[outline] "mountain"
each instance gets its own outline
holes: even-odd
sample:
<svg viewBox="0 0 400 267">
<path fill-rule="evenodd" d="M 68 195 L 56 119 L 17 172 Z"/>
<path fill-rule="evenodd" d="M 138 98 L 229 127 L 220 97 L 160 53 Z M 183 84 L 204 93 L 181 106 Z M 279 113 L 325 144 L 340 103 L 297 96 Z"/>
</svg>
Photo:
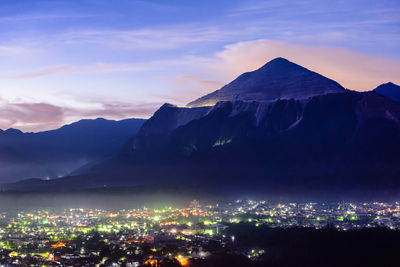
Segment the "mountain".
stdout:
<svg viewBox="0 0 400 267">
<path fill-rule="evenodd" d="M 221 102 L 214 107 L 184 108 L 186 113 L 203 113 L 201 117 L 162 133 L 164 120 L 160 120 L 161 115 L 175 114 L 181 112 L 180 108 L 169 105 L 163 107 L 156 116 L 148 120 L 137 134 L 119 154 L 95 166 L 78 176 L 46 181 L 37 180 L 10 185 L 4 188 L 23 190 L 68 190 L 80 188 L 111 187 L 167 184 L 172 185 L 196 185 L 212 188 L 219 188 L 229 191 L 303 194 L 312 192 L 351 193 L 357 192 L 377 194 L 383 191 L 399 189 L 400 160 L 400 104 L 371 92 L 366 93 L 346 92 L 312 97 L 307 100 L 279 100 L 272 102 Z"/>
<path fill-rule="evenodd" d="M 276 58 L 255 71 L 245 73 L 236 78 L 235 80 L 216 91 L 200 98 L 188 104 L 189 107 L 208 106 L 214 105 L 220 101 L 234 101 L 239 100 L 250 101 L 254 100 L 259 101 L 268 101 L 280 99 L 305 99 L 313 96 L 331 93 L 338 93 L 346 91 L 340 84 L 321 75 L 289 61 L 283 58 Z"/>
<path fill-rule="evenodd" d="M 375 92 L 380 95 L 385 96 L 393 100 L 394 101 L 400 102 L 400 86 L 390 82 L 383 84 L 374 89 Z"/>
<path fill-rule="evenodd" d="M 139 119 L 131 119 L 116 121 L 101 119 L 83 120 L 67 125 L 55 130 L 35 133 L 24 133 L 15 129 L 9 129 L 5 131 L 0 131 L 0 182 L 9 182 L 31 177 L 48 179 L 66 175 L 70 172 L 79 167 L 93 161 L 103 159 L 110 154 L 113 153 L 133 136 L 143 124 L 145 120 Z"/>
<path fill-rule="evenodd" d="M 47 179 L 55 174 L 41 164 L 33 159 L 25 156 L 22 154 L 17 152 L 13 149 L 6 145 L 0 145 L 0 178 L 2 183 L 12 182 L 19 178 L 20 179 L 30 177 L 25 175 L 30 174 Z"/>
<path fill-rule="evenodd" d="M 363 196 L 384 193 L 384 195 L 400 193 L 400 141 L 400 104 L 374 92 L 355 92 L 342 89 L 337 92 L 330 93 L 330 87 L 317 89 L 322 94 L 306 97 L 307 92 L 315 92 L 316 88 L 312 82 L 310 88 L 302 87 L 302 94 L 293 86 L 297 98 L 268 100 L 263 97 L 255 100 L 244 100 L 222 101 L 213 106 L 189 107 L 182 108 L 166 103 L 144 124 L 136 135 L 114 156 L 91 166 L 76 175 L 48 181 L 32 180 L 6 185 L 2 189 L 25 190 L 66 190 L 82 188 L 139 186 L 148 185 L 195 185 L 234 192 L 304 195 L 318 193 L 325 195 L 332 194 L 353 196 L 357 193 Z M 288 67 L 287 80 L 296 80 L 299 76 Z M 282 81 L 285 85 L 291 82 Z"/>
</svg>

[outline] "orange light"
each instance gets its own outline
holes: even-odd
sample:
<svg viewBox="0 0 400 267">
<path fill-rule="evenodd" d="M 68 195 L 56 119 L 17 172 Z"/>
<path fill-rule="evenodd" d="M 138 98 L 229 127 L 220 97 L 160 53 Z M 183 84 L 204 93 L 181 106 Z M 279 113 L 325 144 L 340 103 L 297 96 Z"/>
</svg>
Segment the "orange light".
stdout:
<svg viewBox="0 0 400 267">
<path fill-rule="evenodd" d="M 160 226 L 164 226 L 173 225 L 179 224 L 177 222 L 171 221 L 167 221 L 160 223 Z"/>
<path fill-rule="evenodd" d="M 207 214 L 208 213 L 196 211 L 194 211 L 191 213 L 195 216 L 206 216 Z"/>
<path fill-rule="evenodd" d="M 66 247 L 66 244 L 62 242 L 58 241 L 60 242 L 56 242 L 58 243 L 52 245 L 51 248 L 55 248 L 54 249 Z"/>
<path fill-rule="evenodd" d="M 144 263 L 151 266 L 157 266 L 157 260 L 155 259 L 149 259 Z"/>
<path fill-rule="evenodd" d="M 176 258 L 183 267 L 189 266 L 189 259 L 187 257 L 180 256 L 176 257 Z"/>
</svg>

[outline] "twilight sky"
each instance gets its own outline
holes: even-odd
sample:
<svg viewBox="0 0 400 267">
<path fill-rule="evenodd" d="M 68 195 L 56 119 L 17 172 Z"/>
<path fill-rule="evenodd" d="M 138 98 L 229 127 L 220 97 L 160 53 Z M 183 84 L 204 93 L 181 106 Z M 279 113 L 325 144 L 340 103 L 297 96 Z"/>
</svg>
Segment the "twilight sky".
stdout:
<svg viewBox="0 0 400 267">
<path fill-rule="evenodd" d="M 400 0 L 325 1 L 321 0 L 290 1 L 286 0 L 258 1 L 228 0 L 204 0 L 200 1 L 172 0 L 2 0 L 0 4 L 0 129 L 13 127 L 26 131 L 37 131 L 57 128 L 61 125 L 84 118 L 104 117 L 111 119 L 120 119 L 130 117 L 148 117 L 164 102 L 184 105 L 194 99 L 217 89 L 243 72 L 256 69 L 275 57 L 281 56 L 322 74 L 337 81 L 347 88 L 360 91 L 371 90 L 381 83 L 391 81 L 400 85 Z"/>
</svg>

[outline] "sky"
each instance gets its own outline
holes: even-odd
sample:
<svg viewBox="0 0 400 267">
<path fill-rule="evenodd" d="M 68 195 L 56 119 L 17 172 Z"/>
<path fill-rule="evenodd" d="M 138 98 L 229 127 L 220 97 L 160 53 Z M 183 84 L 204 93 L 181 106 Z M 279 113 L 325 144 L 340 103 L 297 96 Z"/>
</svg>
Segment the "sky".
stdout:
<svg viewBox="0 0 400 267">
<path fill-rule="evenodd" d="M 345 87 L 357 91 L 371 90 L 380 84 L 389 81 L 400 84 L 400 1 L 396 0 L 336 0 L 305 0 L 295 1 L 287 0 L 255 1 L 233 0 L 204 0 L 200 1 L 170 0 L 1 0 L 0 5 L 0 129 L 17 128 L 26 131 L 40 131 L 54 129 L 80 119 L 102 117 L 110 119 L 147 118 L 165 102 L 182 105 L 219 88 L 244 72 L 257 69 L 275 57 L 283 57 L 337 81 Z"/>
</svg>

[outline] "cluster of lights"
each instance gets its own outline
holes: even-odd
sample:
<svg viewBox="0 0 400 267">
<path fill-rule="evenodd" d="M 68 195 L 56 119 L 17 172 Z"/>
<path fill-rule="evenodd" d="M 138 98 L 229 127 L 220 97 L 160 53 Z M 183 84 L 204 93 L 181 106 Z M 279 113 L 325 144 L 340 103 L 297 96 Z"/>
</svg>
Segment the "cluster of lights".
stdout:
<svg viewBox="0 0 400 267">
<path fill-rule="evenodd" d="M 197 202 L 192 203 L 189 207 L 181 208 L 169 207 L 158 209 L 152 209 L 145 207 L 141 209 L 121 210 L 108 211 L 99 209 L 70 209 L 62 211 L 41 210 L 26 212 L 18 212 L 15 216 L 7 213 L 1 213 L 0 218 L 3 225 L 0 229 L 0 249 L 10 250 L 8 257 L 16 258 L 31 253 L 48 257 L 53 251 L 71 247 L 73 240 L 84 237 L 88 240 L 97 232 L 104 243 L 118 242 L 124 246 L 154 242 L 154 237 L 160 234 L 179 241 L 186 242 L 196 239 L 204 240 L 215 239 L 223 243 L 230 242 L 236 244 L 235 236 L 224 236 L 224 229 L 232 224 L 247 223 L 259 227 L 265 225 L 272 227 L 309 227 L 320 228 L 332 223 L 337 228 L 345 231 L 352 228 L 371 227 L 385 225 L 393 229 L 400 228 L 400 203 L 335 203 L 331 204 L 321 203 L 269 203 L 264 201 L 238 200 L 230 203 L 217 203 L 202 206 Z M 265 252 L 259 249 L 252 249 L 247 254 L 248 258 L 256 260 Z M 186 255 L 169 255 L 183 265 L 191 254 Z M 36 243 L 36 251 L 26 253 L 28 244 Z M 17 245 L 9 240 L 19 240 Z M 149 258 L 149 264 L 157 262 Z M 199 257 L 204 257 L 205 252 L 201 252 Z M 85 249 L 81 251 L 82 255 L 86 253 Z M 117 236 L 117 240 L 110 240 Z"/>
</svg>

